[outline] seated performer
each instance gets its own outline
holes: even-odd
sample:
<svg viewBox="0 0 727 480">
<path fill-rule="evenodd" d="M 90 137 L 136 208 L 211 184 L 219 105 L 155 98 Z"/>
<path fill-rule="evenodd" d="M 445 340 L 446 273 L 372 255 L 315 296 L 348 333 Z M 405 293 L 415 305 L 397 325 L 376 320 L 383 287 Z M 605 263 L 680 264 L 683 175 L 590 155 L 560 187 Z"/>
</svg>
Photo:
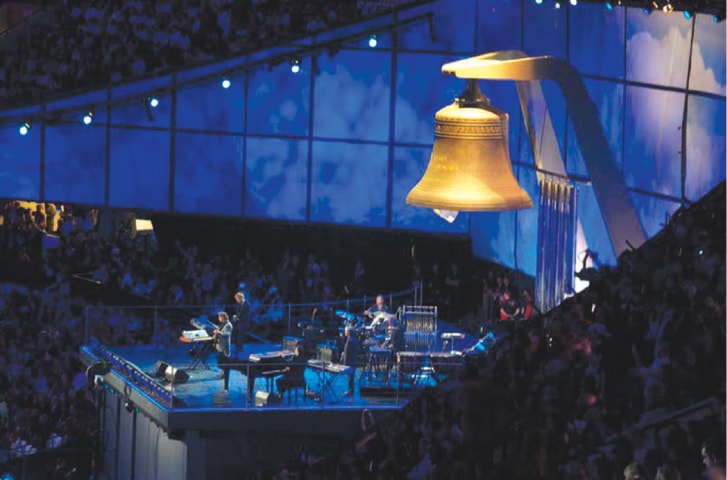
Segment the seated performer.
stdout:
<svg viewBox="0 0 727 480">
<path fill-rule="evenodd" d="M 400 325 L 392 318 L 386 321 L 387 336 L 383 346 L 390 349 L 393 354 L 405 350 L 405 342 L 404 333 Z"/>
<path fill-rule="evenodd" d="M 276 384 L 278 393 L 281 397 L 288 389 L 298 387 L 305 387 L 306 385 L 304 374 L 305 374 L 306 363 L 303 358 L 303 345 L 297 345 L 293 355 L 289 361 L 291 363 L 283 368 L 283 375 L 276 380 Z"/>
<path fill-rule="evenodd" d="M 384 333 L 379 331 L 384 329 L 384 323 L 391 315 L 389 312 L 389 306 L 385 303 L 383 295 L 379 294 L 376 298 L 376 303 L 363 312 L 364 315 L 372 319 L 371 323 L 367 328 L 372 331 L 373 334 Z"/>
<path fill-rule="evenodd" d="M 384 296 L 380 294 L 376 296 L 375 304 L 368 308 L 363 313 L 370 318 L 376 318 L 377 314 L 384 313 L 389 313 L 389 306 L 385 304 Z"/>
<path fill-rule="evenodd" d="M 218 353 L 217 362 L 218 367 L 222 371 L 220 376 L 223 380 L 223 389 L 226 394 L 229 389 L 230 370 L 232 361 L 230 357 L 231 351 L 231 336 L 233 331 L 233 327 L 226 312 L 222 311 L 218 313 L 218 319 L 220 326 L 214 330 L 213 335 L 215 343 L 215 347 Z"/>
</svg>

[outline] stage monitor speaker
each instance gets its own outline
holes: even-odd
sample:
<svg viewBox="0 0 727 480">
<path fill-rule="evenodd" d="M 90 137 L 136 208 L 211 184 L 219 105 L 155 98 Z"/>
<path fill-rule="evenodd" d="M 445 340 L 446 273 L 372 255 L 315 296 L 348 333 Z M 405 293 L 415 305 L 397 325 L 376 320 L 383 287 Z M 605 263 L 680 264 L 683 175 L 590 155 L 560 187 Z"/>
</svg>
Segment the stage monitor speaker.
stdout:
<svg viewBox="0 0 727 480">
<path fill-rule="evenodd" d="M 161 360 L 158 360 L 155 365 L 154 374 L 154 376 L 162 378 L 163 377 L 164 377 L 167 369 L 170 365 L 168 363 Z"/>
<path fill-rule="evenodd" d="M 266 392 L 261 391 L 257 391 L 255 395 L 255 406 L 258 407 L 277 404 L 278 402 L 278 397 L 274 394 Z"/>
<path fill-rule="evenodd" d="M 164 378 L 169 382 L 176 384 L 180 384 L 185 383 L 189 380 L 189 374 L 185 371 L 172 366 L 173 365 L 168 365 L 166 369 L 164 374 Z"/>
</svg>

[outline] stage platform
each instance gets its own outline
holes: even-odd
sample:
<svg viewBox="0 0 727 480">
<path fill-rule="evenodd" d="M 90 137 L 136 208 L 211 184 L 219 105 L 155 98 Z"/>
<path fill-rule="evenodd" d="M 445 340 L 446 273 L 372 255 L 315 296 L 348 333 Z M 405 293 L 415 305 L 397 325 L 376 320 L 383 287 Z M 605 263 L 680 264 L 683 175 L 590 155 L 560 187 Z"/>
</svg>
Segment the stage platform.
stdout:
<svg viewBox="0 0 727 480">
<path fill-rule="evenodd" d="M 155 470 L 161 468 L 174 478 L 207 478 L 267 466 L 279 465 L 290 459 L 297 445 L 304 443 L 308 452 L 320 454 L 350 442 L 361 430 L 363 412 L 376 423 L 400 409 L 425 388 L 435 386 L 454 375 L 461 358 L 458 351 L 473 346 L 479 339 L 441 321 L 436 341 L 428 352 L 409 351 L 386 359 L 364 352 L 355 373 L 355 391 L 348 396 L 348 375 L 313 364 L 304 369 L 306 387 L 279 395 L 274 376 L 269 379 L 259 376 L 249 385 L 250 356 L 284 351 L 284 344 L 264 343 L 246 344 L 242 352 L 236 354 L 240 366 L 230 372 L 229 394 L 224 394 L 214 352 L 201 364 L 193 365 L 189 345 L 181 342 L 163 347 L 148 345 L 120 346 L 112 347 L 90 342 L 81 348 L 81 357 L 89 367 L 89 380 L 99 394 L 99 408 L 105 445 L 114 447 L 114 454 L 106 454 L 104 470 L 110 478 L 124 478 L 126 469 L 144 475 L 139 469 L 140 453 L 146 458 L 151 455 L 140 447 L 153 439 L 157 444 L 163 436 L 167 453 L 178 456 L 177 463 L 154 458 Z M 266 362 L 265 370 L 280 370 L 288 364 L 282 359 L 278 362 Z M 451 369 L 445 364 L 433 368 L 433 360 L 441 363 L 443 358 L 451 363 Z M 221 464 L 218 450 L 229 454 Z M 190 448 L 196 452 L 194 462 L 190 457 Z"/>
</svg>

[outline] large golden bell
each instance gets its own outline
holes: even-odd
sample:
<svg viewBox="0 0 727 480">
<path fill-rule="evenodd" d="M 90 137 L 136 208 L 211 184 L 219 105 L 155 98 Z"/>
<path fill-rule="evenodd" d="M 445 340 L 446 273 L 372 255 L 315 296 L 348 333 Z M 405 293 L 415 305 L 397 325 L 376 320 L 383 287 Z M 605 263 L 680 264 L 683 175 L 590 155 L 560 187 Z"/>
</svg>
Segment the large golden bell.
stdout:
<svg viewBox="0 0 727 480">
<path fill-rule="evenodd" d="M 508 116 L 505 112 L 490 106 L 488 101 L 475 106 L 467 106 L 460 99 L 438 111 L 435 118 L 435 140 L 430 161 L 423 177 L 407 196 L 406 203 L 411 205 L 441 210 L 462 211 L 503 211 L 529 208 L 533 206 L 531 198 L 520 186 L 513 175 L 508 146 Z"/>
</svg>

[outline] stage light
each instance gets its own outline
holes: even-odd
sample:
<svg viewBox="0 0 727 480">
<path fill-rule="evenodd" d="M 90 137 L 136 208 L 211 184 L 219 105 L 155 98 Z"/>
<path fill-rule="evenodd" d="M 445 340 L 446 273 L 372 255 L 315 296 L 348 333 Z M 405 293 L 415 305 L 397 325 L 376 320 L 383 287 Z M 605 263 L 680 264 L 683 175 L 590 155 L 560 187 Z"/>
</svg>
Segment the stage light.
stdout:
<svg viewBox="0 0 727 480">
<path fill-rule="evenodd" d="M 150 107 L 155 108 L 159 105 L 160 101 L 159 100 L 156 96 L 151 96 L 149 97 L 148 98 L 148 103 Z"/>
<path fill-rule="evenodd" d="M 605 5 L 607 9 L 607 10 L 612 11 L 613 9 L 614 8 L 612 3 L 610 2 L 606 2 Z"/>
<path fill-rule="evenodd" d="M 300 70 L 300 65 L 301 61 L 299 58 L 295 58 L 290 61 L 291 68 L 291 72 L 297 74 Z"/>
<path fill-rule="evenodd" d="M 670 4 L 672 3 L 668 3 L 664 5 L 662 9 L 664 13 L 671 13 L 673 10 L 673 6 Z"/>
<path fill-rule="evenodd" d="M 570 0 L 570 5 L 573 6 L 577 6 L 578 4 L 578 0 Z"/>
<path fill-rule="evenodd" d="M 554 5 L 555 9 L 560 9 L 561 7 L 561 5 L 559 1 L 556 1 Z"/>
<path fill-rule="evenodd" d="M 83 116 L 82 121 L 84 125 L 89 125 L 92 123 L 93 119 L 93 113 L 91 112 L 89 112 Z"/>
<path fill-rule="evenodd" d="M 368 42 L 368 46 L 371 48 L 375 48 L 378 44 L 377 36 L 374 34 L 373 34 L 369 36 Z"/>
<path fill-rule="evenodd" d="M 31 127 L 29 122 L 24 122 L 24 123 L 20 125 L 18 131 L 21 136 L 24 136 L 28 134 Z"/>
<path fill-rule="evenodd" d="M 684 10 L 683 13 L 684 17 L 689 20 L 690 19 L 691 19 L 693 15 L 691 11 L 689 10 Z"/>
<path fill-rule="evenodd" d="M 225 77 L 224 77 L 221 82 L 222 88 L 227 89 L 231 86 L 231 82 L 229 78 Z"/>
<path fill-rule="evenodd" d="M 543 2 L 543 0 L 534 0 L 537 5 L 541 5 Z"/>
<path fill-rule="evenodd" d="M 128 399 L 127 399 L 124 404 L 124 406 L 127 412 L 131 412 L 133 411 L 135 407 L 132 401 Z"/>
</svg>

